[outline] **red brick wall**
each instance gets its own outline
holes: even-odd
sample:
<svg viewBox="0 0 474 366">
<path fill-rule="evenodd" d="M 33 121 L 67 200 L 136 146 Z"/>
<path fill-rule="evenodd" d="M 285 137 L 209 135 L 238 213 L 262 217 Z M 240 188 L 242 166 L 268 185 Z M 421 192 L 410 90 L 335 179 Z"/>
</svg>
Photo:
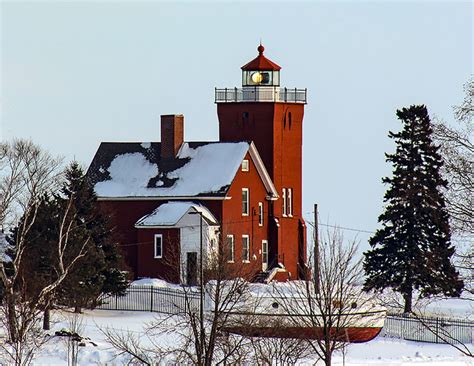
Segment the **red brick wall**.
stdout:
<svg viewBox="0 0 474 366">
<path fill-rule="evenodd" d="M 179 283 L 180 263 L 180 229 L 138 229 L 137 237 L 138 241 L 137 260 L 138 266 L 137 277 L 145 277 L 160 278 L 173 283 Z M 163 234 L 163 247 L 162 258 L 154 258 L 154 234 Z"/>
<path fill-rule="evenodd" d="M 269 247 L 277 248 L 278 261 L 283 263 L 290 272 L 293 278 L 297 278 L 298 268 L 298 229 L 299 221 L 302 217 L 302 127 L 304 112 L 304 104 L 260 102 L 261 103 L 218 103 L 217 108 L 219 123 L 219 135 L 221 141 L 232 141 L 253 140 L 281 198 L 274 203 L 274 215 L 279 219 L 278 240 L 272 234 L 272 242 Z M 282 217 L 282 188 L 293 188 L 293 217 Z M 304 243 L 302 256 L 306 259 L 306 243 Z"/>
<path fill-rule="evenodd" d="M 99 201 L 99 204 L 102 210 L 108 215 L 115 230 L 127 264 L 132 269 L 136 278 L 137 272 L 137 252 L 138 246 L 137 231 L 134 226 L 138 219 L 150 213 L 159 206 L 163 201 L 112 201 L 108 200 L 106 201 Z"/>
<path fill-rule="evenodd" d="M 250 274 L 254 274 L 262 270 L 262 259 L 261 252 L 262 240 L 268 240 L 268 217 L 269 203 L 265 198 L 267 194 L 266 190 L 248 153 L 245 158 L 249 161 L 249 172 L 243 172 L 240 168 L 235 177 L 229 190 L 227 197 L 232 197 L 230 199 L 223 201 L 223 225 L 222 234 L 223 244 L 226 245 L 226 237 L 229 233 L 234 235 L 235 249 L 235 261 L 233 265 L 237 274 L 240 270 L 246 278 Z M 250 263 L 242 263 L 242 235 L 249 235 L 249 251 Z M 243 216 L 242 214 L 242 188 L 249 188 L 249 216 Z M 258 202 L 262 202 L 264 209 L 264 219 L 263 226 L 259 226 Z M 256 259 L 252 258 L 255 254 Z"/>
</svg>

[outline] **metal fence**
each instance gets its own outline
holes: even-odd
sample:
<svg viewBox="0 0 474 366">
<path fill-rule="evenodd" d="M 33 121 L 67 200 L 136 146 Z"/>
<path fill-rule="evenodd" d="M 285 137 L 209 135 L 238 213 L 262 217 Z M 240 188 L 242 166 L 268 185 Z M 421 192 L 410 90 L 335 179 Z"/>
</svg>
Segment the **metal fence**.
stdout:
<svg viewBox="0 0 474 366">
<path fill-rule="evenodd" d="M 229 88 L 215 89 L 215 103 L 242 102 L 281 102 L 300 103 L 307 104 L 307 89 L 273 87 L 272 87 L 255 86 L 257 87 Z"/>
<path fill-rule="evenodd" d="M 150 286 L 141 286 L 135 285 L 129 287 L 124 296 L 106 296 L 100 299 L 101 304 L 96 308 L 106 310 L 119 310 L 140 311 L 157 312 L 169 314 L 177 314 L 184 313 L 190 309 L 196 311 L 199 309 L 199 294 L 190 288 L 177 289 L 165 288 L 158 288 Z"/>
<path fill-rule="evenodd" d="M 416 341 L 436 343 L 474 343 L 474 322 L 462 320 L 451 319 L 443 317 L 418 317 L 410 315 L 392 313 L 387 315 L 382 333 L 384 336 Z M 144 311 L 171 314 L 181 314 L 190 310 L 199 312 L 199 293 L 190 287 L 176 288 L 161 288 L 133 285 L 128 288 L 125 296 L 106 296 L 101 299 L 101 304 L 96 308 L 107 310 Z"/>
<path fill-rule="evenodd" d="M 384 336 L 416 341 L 436 343 L 448 343 L 452 344 L 465 343 L 474 343 L 474 322 L 462 320 L 451 319 L 443 317 L 419 317 L 411 315 L 399 314 L 388 314 L 386 318 L 384 327 L 382 333 Z"/>
</svg>

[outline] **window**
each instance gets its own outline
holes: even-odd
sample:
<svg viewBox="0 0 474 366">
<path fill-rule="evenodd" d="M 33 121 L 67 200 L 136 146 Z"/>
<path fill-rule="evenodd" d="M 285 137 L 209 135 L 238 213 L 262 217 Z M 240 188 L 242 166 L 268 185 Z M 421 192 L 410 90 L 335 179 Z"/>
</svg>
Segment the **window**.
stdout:
<svg viewBox="0 0 474 366">
<path fill-rule="evenodd" d="M 288 205 L 287 212 L 288 216 L 292 216 L 293 213 L 292 208 L 293 210 L 292 199 L 292 188 L 288 188 L 287 191 L 287 207 Z"/>
<path fill-rule="evenodd" d="M 283 188 L 282 191 L 282 200 L 283 198 L 282 207 L 282 216 L 287 216 L 287 199 L 286 188 Z"/>
<path fill-rule="evenodd" d="M 262 240 L 262 264 L 266 266 L 268 263 L 268 244 L 267 240 Z M 266 268 L 265 269 L 266 271 Z"/>
<path fill-rule="evenodd" d="M 249 236 L 247 235 L 242 235 L 242 261 L 245 262 L 249 262 Z"/>
<path fill-rule="evenodd" d="M 234 236 L 232 235 L 227 235 L 227 242 L 228 258 L 228 262 L 234 262 Z"/>
<path fill-rule="evenodd" d="M 241 169 L 244 172 L 248 172 L 249 170 L 249 161 L 246 159 L 245 158 L 242 162 Z"/>
<path fill-rule="evenodd" d="M 264 215 L 263 217 L 264 212 L 263 208 L 263 204 L 264 203 L 260 202 L 258 204 L 259 209 L 258 213 L 259 217 L 259 226 L 263 226 L 264 222 Z"/>
<path fill-rule="evenodd" d="M 154 258 L 162 258 L 163 250 L 163 241 L 162 234 L 155 234 L 154 237 Z"/>
<path fill-rule="evenodd" d="M 249 214 L 249 189 L 247 188 L 242 188 L 242 216 L 248 216 Z"/>
</svg>

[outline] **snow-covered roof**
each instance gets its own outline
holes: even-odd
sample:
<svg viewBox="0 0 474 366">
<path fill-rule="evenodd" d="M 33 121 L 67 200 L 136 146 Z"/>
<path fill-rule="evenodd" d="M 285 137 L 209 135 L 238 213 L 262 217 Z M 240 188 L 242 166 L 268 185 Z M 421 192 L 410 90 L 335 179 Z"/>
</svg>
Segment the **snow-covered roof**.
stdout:
<svg viewBox="0 0 474 366">
<path fill-rule="evenodd" d="M 190 212 L 199 212 L 208 223 L 217 224 L 217 220 L 208 209 L 198 204 L 191 202 L 186 202 L 177 201 L 173 202 L 169 202 L 161 205 L 150 214 L 141 218 L 136 222 L 135 227 L 149 227 L 172 226 L 176 226 L 183 217 Z"/>
<path fill-rule="evenodd" d="M 160 143 L 101 143 L 88 171 L 88 175 L 99 199 L 130 198 L 165 198 L 224 197 L 228 190 L 243 160 L 248 151 L 256 162 L 259 173 L 271 197 L 277 197 L 277 193 L 259 156 L 252 142 L 184 142 L 175 158 L 161 160 Z"/>
</svg>

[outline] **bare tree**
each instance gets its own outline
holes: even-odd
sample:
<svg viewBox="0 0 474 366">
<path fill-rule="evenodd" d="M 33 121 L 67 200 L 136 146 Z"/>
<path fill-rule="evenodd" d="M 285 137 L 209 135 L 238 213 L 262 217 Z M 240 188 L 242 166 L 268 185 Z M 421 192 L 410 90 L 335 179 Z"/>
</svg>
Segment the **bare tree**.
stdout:
<svg viewBox="0 0 474 366">
<path fill-rule="evenodd" d="M 130 332 L 118 332 L 109 328 L 103 331 L 108 341 L 123 354 L 128 354 L 135 361 L 150 365 L 164 359 L 171 359 L 176 362 L 210 366 L 218 364 L 240 364 L 249 358 L 248 352 L 243 352 L 244 348 L 249 345 L 249 340 L 243 337 L 226 332 L 226 326 L 231 312 L 245 296 L 249 283 L 243 278 L 251 278 L 253 266 L 235 266 L 228 261 L 230 255 L 222 242 L 219 250 L 203 262 L 202 275 L 202 286 L 191 286 L 181 285 L 180 292 L 181 301 L 175 303 L 173 314 L 157 316 L 155 320 L 146 328 L 146 339 L 141 340 L 134 334 Z M 174 340 L 173 344 L 166 344 L 159 340 L 172 336 Z M 204 297 L 204 303 L 200 306 L 200 293 L 202 289 Z M 176 258 L 167 258 L 172 263 L 180 263 Z"/>
<path fill-rule="evenodd" d="M 55 159 L 30 141 L 16 140 L 11 143 L 0 143 L 0 150 L 0 226 L 4 229 L 16 226 L 14 252 L 10 261 L 0 260 L 0 285 L 3 291 L 2 306 L 2 317 L 7 333 L 7 341 L 0 346 L 16 366 L 26 364 L 32 359 L 36 350 L 45 340 L 38 328 L 42 311 L 49 306 L 55 291 L 68 275 L 77 261 L 85 255 L 88 238 L 81 247 L 73 253 L 70 252 L 69 237 L 74 228 L 71 211 L 72 199 L 67 203 L 63 212 L 59 215 L 57 224 L 59 233 L 54 250 L 57 262 L 55 278 L 38 290 L 34 296 L 30 296 L 25 289 L 26 278 L 22 278 L 22 271 L 28 251 L 29 243 L 28 234 L 36 220 L 42 195 L 57 189 L 60 176 L 61 159 Z"/>
<path fill-rule="evenodd" d="M 294 281 L 283 285 L 275 286 L 278 296 L 274 298 L 276 302 L 281 304 L 285 312 L 292 315 L 287 322 L 286 327 L 296 327 L 305 338 L 306 346 L 327 365 L 331 365 L 333 353 L 338 350 L 343 350 L 347 342 L 356 341 L 373 337 L 379 332 L 384 315 L 385 310 L 378 305 L 373 294 L 362 291 L 363 275 L 361 259 L 357 259 L 357 246 L 355 242 L 345 243 L 342 234 L 336 230 L 327 234 L 320 243 L 319 250 L 319 276 L 313 272 L 313 279 L 309 281 Z"/>
<path fill-rule="evenodd" d="M 294 365 L 299 361 L 311 355 L 312 353 L 307 346 L 306 340 L 302 339 L 292 338 L 266 337 L 256 337 L 250 339 L 253 353 L 253 361 L 255 365 L 262 366 L 270 366 L 274 365 L 278 366 L 289 365 Z M 275 326 L 279 326 L 276 323 Z"/>
<path fill-rule="evenodd" d="M 443 156 L 444 164 L 444 173 L 449 182 L 448 191 L 446 196 L 452 220 L 452 226 L 455 231 L 474 234 L 474 212 L 473 208 L 474 184 L 474 176 L 473 172 L 474 158 L 474 145 L 473 138 L 474 126 L 473 122 L 474 112 L 474 76 L 464 85 L 465 97 L 461 105 L 454 107 L 454 114 L 456 123 L 450 125 L 444 121 L 438 120 L 434 125 L 434 136 L 441 149 L 440 150 Z"/>
<path fill-rule="evenodd" d="M 474 144 L 473 140 L 474 126 L 473 120 L 474 114 L 474 77 L 471 77 L 464 86 L 465 96 L 461 105 L 454 107 L 455 123 L 451 125 L 439 119 L 434 125 L 434 136 L 440 147 L 444 162 L 444 174 L 448 182 L 448 188 L 446 196 L 452 227 L 459 246 L 457 255 L 459 260 L 458 267 L 464 276 L 466 291 L 474 293 L 474 246 L 473 242 L 474 230 L 474 174 L 473 170 L 474 164 Z"/>
</svg>

